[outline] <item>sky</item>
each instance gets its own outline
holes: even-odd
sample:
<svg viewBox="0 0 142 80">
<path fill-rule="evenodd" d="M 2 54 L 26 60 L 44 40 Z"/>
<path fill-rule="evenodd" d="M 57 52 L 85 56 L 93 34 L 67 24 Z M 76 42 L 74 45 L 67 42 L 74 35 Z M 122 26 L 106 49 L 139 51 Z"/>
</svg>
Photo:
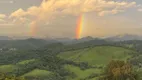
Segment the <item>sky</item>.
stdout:
<svg viewBox="0 0 142 80">
<path fill-rule="evenodd" d="M 142 0 L 0 0 L 0 36 L 21 36 L 42 37 L 53 37 L 57 38 L 64 37 L 75 38 L 77 33 L 76 32 L 77 25 L 79 24 L 78 21 L 80 15 L 83 19 L 81 23 L 82 24 L 81 29 L 80 37 L 90 36 L 97 37 L 101 37 L 117 35 L 131 34 L 138 35 L 142 35 L 141 30 L 142 32 Z"/>
</svg>

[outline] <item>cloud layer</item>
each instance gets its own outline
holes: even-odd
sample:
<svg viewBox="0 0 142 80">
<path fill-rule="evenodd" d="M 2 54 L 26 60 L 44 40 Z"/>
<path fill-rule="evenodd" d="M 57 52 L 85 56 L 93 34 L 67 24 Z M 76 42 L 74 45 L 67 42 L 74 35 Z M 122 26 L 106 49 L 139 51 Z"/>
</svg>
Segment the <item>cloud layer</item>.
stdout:
<svg viewBox="0 0 142 80">
<path fill-rule="evenodd" d="M 6 18 L 6 15 L 4 14 L 0 14 L 0 22 L 4 22 L 4 18 Z"/>
<path fill-rule="evenodd" d="M 18 18 L 23 17 L 30 16 L 30 18 L 42 20 L 49 19 L 54 16 L 61 15 L 79 15 L 86 12 L 96 12 L 98 15 L 103 16 L 106 14 L 114 14 L 125 11 L 128 8 L 130 8 L 136 5 L 136 2 L 126 2 L 124 1 L 120 2 L 109 0 L 44 0 L 41 4 L 40 6 L 33 6 L 29 8 L 25 11 L 22 9 L 20 9 L 14 12 L 10 15 L 10 17 L 14 17 Z"/>
<path fill-rule="evenodd" d="M 142 5 L 140 4 L 141 5 L 137 5 L 137 9 L 138 7 L 137 11 L 142 12 Z"/>
</svg>

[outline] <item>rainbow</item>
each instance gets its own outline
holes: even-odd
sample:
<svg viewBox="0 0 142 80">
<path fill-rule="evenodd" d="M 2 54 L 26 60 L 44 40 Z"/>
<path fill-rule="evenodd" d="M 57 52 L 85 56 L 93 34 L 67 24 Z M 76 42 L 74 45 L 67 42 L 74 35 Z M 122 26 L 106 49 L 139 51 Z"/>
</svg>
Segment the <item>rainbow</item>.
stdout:
<svg viewBox="0 0 142 80">
<path fill-rule="evenodd" d="M 36 27 L 37 29 L 37 25 L 36 21 L 34 21 L 30 23 L 30 34 L 33 38 L 36 34 L 37 30 Z"/>
<path fill-rule="evenodd" d="M 82 38 L 81 37 L 83 27 L 84 15 L 80 15 L 77 21 L 76 34 L 76 39 Z"/>
</svg>

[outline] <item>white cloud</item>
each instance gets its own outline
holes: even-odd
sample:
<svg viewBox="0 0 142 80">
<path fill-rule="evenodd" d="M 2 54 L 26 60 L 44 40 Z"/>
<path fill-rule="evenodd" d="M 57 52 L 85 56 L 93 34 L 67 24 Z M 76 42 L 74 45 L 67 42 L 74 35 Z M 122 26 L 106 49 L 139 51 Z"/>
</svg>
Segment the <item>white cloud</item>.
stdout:
<svg viewBox="0 0 142 80">
<path fill-rule="evenodd" d="M 5 22 L 5 20 L 1 19 L 0 18 L 0 22 Z"/>
<path fill-rule="evenodd" d="M 6 26 L 13 26 L 15 24 L 11 23 L 0 23 L 0 27 L 3 26 L 1 27 Z"/>
<path fill-rule="evenodd" d="M 6 15 L 4 14 L 0 14 L 0 19 L 2 19 L 6 17 Z"/>
<path fill-rule="evenodd" d="M 140 4 L 135 7 L 137 7 L 137 11 L 140 12 L 142 12 L 142 4 Z"/>
<path fill-rule="evenodd" d="M 52 17 L 50 16 L 65 15 L 78 15 L 82 13 L 88 12 L 92 12 L 93 11 L 99 14 L 103 12 L 104 14 L 102 15 L 105 15 L 105 13 L 114 14 L 115 12 L 115 14 L 119 12 L 121 12 L 128 8 L 132 7 L 137 3 L 135 2 L 123 2 L 125 1 L 119 2 L 115 1 L 99 0 L 48 0 L 44 0 L 41 4 L 41 5 L 37 7 L 38 6 L 33 6 L 29 8 L 25 11 L 22 9 L 20 9 L 12 13 L 10 17 L 19 17 L 28 16 L 32 16 L 32 18 L 36 18 L 35 17 L 42 20 L 42 19 L 46 19 Z"/>
<path fill-rule="evenodd" d="M 99 16 L 103 16 L 109 14 L 116 14 L 120 12 L 124 12 L 124 10 L 119 10 L 113 9 L 115 10 L 108 10 L 99 12 Z"/>
<path fill-rule="evenodd" d="M 13 1 L 9 1 L 10 4 L 11 2 L 11 4 L 15 2 Z"/>
<path fill-rule="evenodd" d="M 19 9 L 11 14 L 10 17 L 11 19 L 11 17 L 15 17 L 19 18 L 27 14 L 26 13 L 23 9 L 19 8 L 21 9 Z"/>
<path fill-rule="evenodd" d="M 142 8 L 137 10 L 140 12 L 142 12 Z"/>
<path fill-rule="evenodd" d="M 7 17 L 6 16 L 5 14 L 0 14 L 0 22 L 5 22 L 5 20 L 3 20 Z"/>
<path fill-rule="evenodd" d="M 5 14 L 0 14 L 0 27 L 5 26 L 13 26 L 14 25 L 8 18 Z"/>
<path fill-rule="evenodd" d="M 4 1 L 0 1 L 0 3 L 8 3 L 13 4 L 15 2 L 12 0 L 6 1 L 8 0 L 2 0 Z"/>
</svg>

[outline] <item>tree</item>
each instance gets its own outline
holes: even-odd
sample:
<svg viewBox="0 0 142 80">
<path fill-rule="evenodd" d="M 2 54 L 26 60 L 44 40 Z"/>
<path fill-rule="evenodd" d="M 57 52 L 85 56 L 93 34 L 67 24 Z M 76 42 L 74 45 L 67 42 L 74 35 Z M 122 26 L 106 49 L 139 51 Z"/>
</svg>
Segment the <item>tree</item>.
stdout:
<svg viewBox="0 0 142 80">
<path fill-rule="evenodd" d="M 108 64 L 103 77 L 100 78 L 100 80 L 137 80 L 137 76 L 133 70 L 132 65 L 128 63 L 126 63 L 123 61 L 112 61 Z"/>
<path fill-rule="evenodd" d="M 18 77 L 9 75 L 3 74 L 5 73 L 0 73 L 0 80 L 27 80 L 23 77 Z"/>
</svg>

